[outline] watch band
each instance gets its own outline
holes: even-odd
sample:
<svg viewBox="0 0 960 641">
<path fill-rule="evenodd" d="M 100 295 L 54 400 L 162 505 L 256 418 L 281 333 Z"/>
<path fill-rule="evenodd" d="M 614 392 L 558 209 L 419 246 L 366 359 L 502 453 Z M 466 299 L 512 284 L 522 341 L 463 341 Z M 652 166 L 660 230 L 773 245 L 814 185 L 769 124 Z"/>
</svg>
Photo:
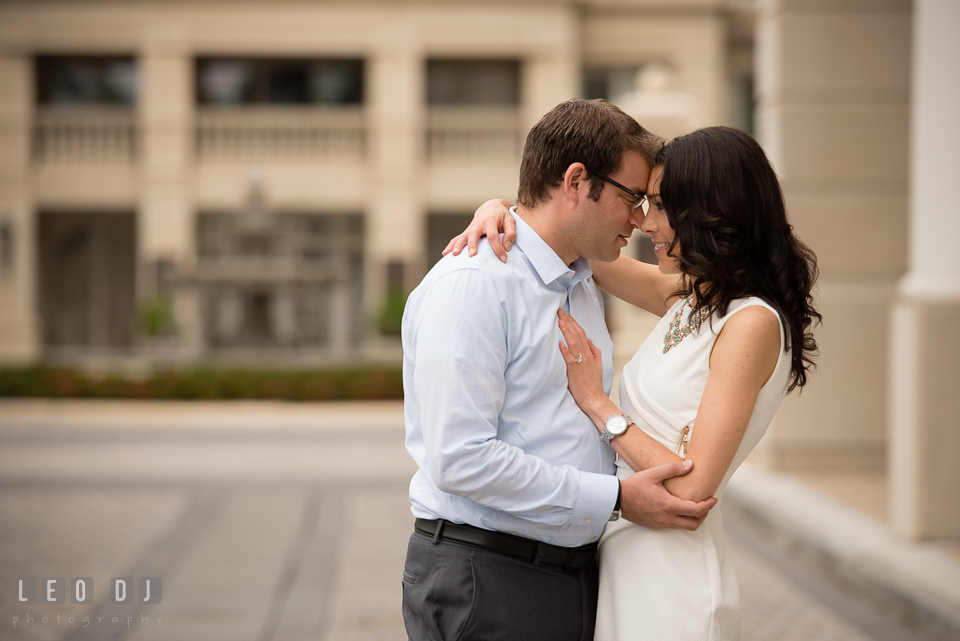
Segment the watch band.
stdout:
<svg viewBox="0 0 960 641">
<path fill-rule="evenodd" d="M 616 521 L 620 519 L 622 515 L 621 503 L 622 497 L 622 484 L 618 479 L 618 492 L 617 497 L 614 508 L 608 520 L 610 522 Z"/>
<path fill-rule="evenodd" d="M 606 420 L 603 429 L 602 427 L 600 437 L 606 444 L 610 444 L 611 440 L 624 433 L 628 429 L 630 425 L 635 423 L 629 415 L 623 413 L 619 414 L 615 414 L 608 418 L 607 421 L 616 416 L 622 416 L 626 422 L 626 426 L 623 432 L 616 434 L 611 433 L 606 426 Z"/>
</svg>

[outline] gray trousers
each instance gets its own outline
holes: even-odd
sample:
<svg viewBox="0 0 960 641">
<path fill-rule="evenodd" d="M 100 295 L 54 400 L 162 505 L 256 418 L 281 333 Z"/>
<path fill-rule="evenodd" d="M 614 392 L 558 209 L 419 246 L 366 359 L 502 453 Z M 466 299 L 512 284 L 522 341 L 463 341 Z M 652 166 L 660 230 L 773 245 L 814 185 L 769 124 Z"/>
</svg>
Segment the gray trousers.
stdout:
<svg viewBox="0 0 960 641">
<path fill-rule="evenodd" d="M 411 641 L 470 641 L 489 640 L 556 641 L 589 641 L 593 639 L 598 597 L 598 574 L 596 562 L 587 571 L 565 570 L 555 565 L 533 563 L 468 545 L 440 539 L 435 545 L 429 536 L 415 532 L 410 538 L 403 576 L 403 614 L 407 635 Z"/>
</svg>

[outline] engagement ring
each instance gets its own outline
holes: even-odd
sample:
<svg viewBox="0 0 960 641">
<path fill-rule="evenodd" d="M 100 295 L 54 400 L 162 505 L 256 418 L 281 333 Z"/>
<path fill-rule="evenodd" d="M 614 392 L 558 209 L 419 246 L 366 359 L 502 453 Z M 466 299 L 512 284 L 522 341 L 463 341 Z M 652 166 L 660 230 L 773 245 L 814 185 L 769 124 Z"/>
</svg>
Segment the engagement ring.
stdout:
<svg viewBox="0 0 960 641">
<path fill-rule="evenodd" d="M 582 361 L 582 354 L 578 354 L 577 358 L 575 360 L 576 363 L 581 363 Z"/>
</svg>

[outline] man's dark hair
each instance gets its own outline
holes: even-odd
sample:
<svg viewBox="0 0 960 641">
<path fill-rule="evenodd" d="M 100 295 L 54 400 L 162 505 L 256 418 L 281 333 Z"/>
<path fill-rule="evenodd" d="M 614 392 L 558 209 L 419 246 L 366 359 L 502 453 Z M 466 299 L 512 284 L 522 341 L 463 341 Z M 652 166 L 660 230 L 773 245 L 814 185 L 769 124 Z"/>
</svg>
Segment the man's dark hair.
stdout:
<svg viewBox="0 0 960 641">
<path fill-rule="evenodd" d="M 607 176 L 619 170 L 623 154 L 628 151 L 637 151 L 652 168 L 655 157 L 663 145 L 663 140 L 642 127 L 632 118 L 617 107 L 602 100 L 574 99 L 560 104 L 545 115 L 529 132 L 524 147 L 519 179 L 518 202 L 526 207 L 533 207 L 549 199 L 550 191 L 560 185 L 567 168 L 573 163 L 582 162 L 591 174 L 590 198 L 597 201 L 605 183 L 597 175 Z"/>
</svg>

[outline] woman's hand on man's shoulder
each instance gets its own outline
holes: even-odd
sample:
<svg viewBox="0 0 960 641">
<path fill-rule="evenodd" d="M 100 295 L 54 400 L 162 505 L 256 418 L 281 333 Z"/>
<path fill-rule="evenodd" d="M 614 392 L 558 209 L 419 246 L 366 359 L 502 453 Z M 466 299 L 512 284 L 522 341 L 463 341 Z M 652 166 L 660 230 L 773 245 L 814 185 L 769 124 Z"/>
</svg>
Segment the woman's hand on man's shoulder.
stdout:
<svg viewBox="0 0 960 641">
<path fill-rule="evenodd" d="M 472 221 L 465 231 L 451 239 L 442 253 L 444 256 L 448 254 L 459 255 L 465 246 L 468 250 L 468 256 L 476 256 L 480 237 L 486 236 L 493 251 L 503 263 L 507 261 L 507 253 L 517 238 L 516 223 L 508 209 L 514 205 L 508 201 L 499 199 L 485 201 L 477 210 Z M 504 237 L 499 237 L 502 231 Z"/>
</svg>

